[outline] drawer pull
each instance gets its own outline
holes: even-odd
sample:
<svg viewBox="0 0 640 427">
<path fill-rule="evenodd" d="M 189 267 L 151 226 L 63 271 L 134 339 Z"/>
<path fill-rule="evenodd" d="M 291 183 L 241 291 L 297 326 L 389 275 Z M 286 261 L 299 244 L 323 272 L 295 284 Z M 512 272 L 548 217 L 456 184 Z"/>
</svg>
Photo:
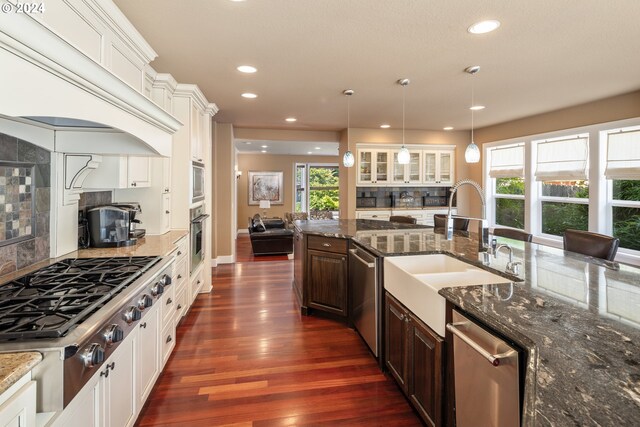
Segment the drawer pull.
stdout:
<svg viewBox="0 0 640 427">
<path fill-rule="evenodd" d="M 178 274 L 177 277 L 177 279 L 182 279 L 182 275 L 180 274 Z"/>
<path fill-rule="evenodd" d="M 183 307 L 182 306 L 181 304 L 178 304 L 176 309 L 179 310 Z"/>
<path fill-rule="evenodd" d="M 182 255 L 182 253 L 183 252 L 179 251 L 177 253 L 178 256 Z"/>
<path fill-rule="evenodd" d="M 166 302 L 167 305 L 171 304 L 173 301 L 171 298 L 168 298 Z"/>
<path fill-rule="evenodd" d="M 169 335 L 166 340 L 166 343 L 169 343 L 173 340 L 171 336 Z"/>
<path fill-rule="evenodd" d="M 146 330 L 147 324 L 146 322 L 145 322 L 140 324 L 140 328 L 145 328 Z"/>
<path fill-rule="evenodd" d="M 331 244 L 329 243 L 323 243 L 322 246 L 327 247 L 331 247 Z"/>
</svg>

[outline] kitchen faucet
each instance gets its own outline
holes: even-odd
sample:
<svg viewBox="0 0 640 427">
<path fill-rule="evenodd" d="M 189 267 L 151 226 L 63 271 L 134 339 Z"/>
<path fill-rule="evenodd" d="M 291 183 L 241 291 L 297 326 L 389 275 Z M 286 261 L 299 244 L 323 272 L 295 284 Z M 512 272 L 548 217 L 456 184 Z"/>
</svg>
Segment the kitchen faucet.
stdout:
<svg viewBox="0 0 640 427">
<path fill-rule="evenodd" d="M 513 274 L 517 276 L 519 274 L 519 270 L 518 266 L 522 264 L 519 262 L 513 262 L 513 249 L 507 244 L 499 244 L 495 250 L 496 257 L 498 253 L 502 248 L 507 248 L 509 257 L 508 263 L 506 265 L 506 272 Z"/>
<path fill-rule="evenodd" d="M 486 252 L 489 246 L 488 241 L 488 221 L 486 217 L 486 203 L 482 188 L 477 182 L 469 179 L 463 179 L 454 184 L 450 193 L 447 218 L 447 229 L 446 240 L 452 240 L 453 236 L 453 218 L 451 214 L 453 200 L 454 196 L 459 188 L 464 185 L 471 185 L 477 192 L 480 198 L 482 206 L 482 218 L 468 218 L 479 222 L 479 247 L 481 251 Z"/>
</svg>

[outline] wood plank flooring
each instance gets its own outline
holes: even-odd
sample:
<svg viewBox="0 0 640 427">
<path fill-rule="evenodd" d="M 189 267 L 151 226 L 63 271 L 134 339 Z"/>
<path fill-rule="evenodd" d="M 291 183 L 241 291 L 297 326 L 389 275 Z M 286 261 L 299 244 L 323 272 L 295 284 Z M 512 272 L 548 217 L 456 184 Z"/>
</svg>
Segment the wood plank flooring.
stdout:
<svg viewBox="0 0 640 427">
<path fill-rule="evenodd" d="M 337 322 L 310 316 L 301 316 L 291 285 L 293 270 L 293 261 L 273 260 L 269 262 L 246 261 L 213 269 L 213 293 L 199 295 L 190 312 L 178 328 L 176 347 L 137 422 L 138 426 L 330 426 L 340 425 L 361 426 L 419 426 L 420 422 L 390 377 L 381 373 L 375 361 L 356 332 Z M 238 259 L 247 259 L 248 236 L 240 236 L 238 244 Z"/>
</svg>

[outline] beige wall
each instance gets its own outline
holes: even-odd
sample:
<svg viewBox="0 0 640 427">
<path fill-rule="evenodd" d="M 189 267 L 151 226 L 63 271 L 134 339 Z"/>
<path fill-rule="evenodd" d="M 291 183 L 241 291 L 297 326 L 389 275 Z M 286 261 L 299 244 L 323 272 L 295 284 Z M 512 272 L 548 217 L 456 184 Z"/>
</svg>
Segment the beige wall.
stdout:
<svg viewBox="0 0 640 427">
<path fill-rule="evenodd" d="M 214 193 L 214 216 L 213 220 L 214 228 L 212 236 L 215 240 L 212 256 L 216 258 L 223 257 L 232 257 L 235 252 L 235 235 L 232 231 L 233 224 L 234 200 L 232 196 L 235 190 L 235 173 L 234 169 L 235 155 L 235 149 L 233 144 L 234 134 L 232 125 L 228 123 L 216 123 L 215 127 L 214 154 L 214 181 L 216 185 Z"/>
<path fill-rule="evenodd" d="M 478 179 L 481 174 L 476 177 L 471 168 L 464 162 L 464 151 L 470 140 L 470 132 L 454 131 L 449 132 L 441 131 L 431 131 L 405 130 L 405 144 L 452 145 L 456 146 L 455 181 L 466 178 Z M 402 130 L 351 128 L 349 137 L 350 141 L 349 148 L 356 155 L 356 144 L 360 143 L 373 144 L 402 144 Z M 347 168 L 341 167 L 340 173 L 341 179 L 347 174 L 348 189 L 341 186 L 341 218 L 355 218 L 356 180 L 356 168 Z M 481 210 L 478 198 L 469 189 L 462 188 L 458 198 L 458 205 L 461 214 L 473 216 L 479 215 Z M 346 129 L 342 134 L 340 146 L 340 157 L 347 149 Z M 347 190 L 347 201 L 344 205 L 346 213 L 343 209 L 343 192 Z"/>
<path fill-rule="evenodd" d="M 248 217 L 252 216 L 257 213 L 262 213 L 262 209 L 255 205 L 248 205 L 248 171 L 282 171 L 284 191 L 283 196 L 283 205 L 272 205 L 266 214 L 270 217 L 284 217 L 285 212 L 291 212 L 293 209 L 293 187 L 294 169 L 295 163 L 317 163 L 334 164 L 338 163 L 338 156 L 304 156 L 282 155 L 256 154 L 244 154 L 240 153 L 237 155 L 238 163 L 238 170 L 243 172 L 237 182 L 237 200 L 238 206 L 237 225 L 238 229 L 245 229 L 248 221 Z M 342 174 L 340 177 L 342 182 Z"/>
</svg>

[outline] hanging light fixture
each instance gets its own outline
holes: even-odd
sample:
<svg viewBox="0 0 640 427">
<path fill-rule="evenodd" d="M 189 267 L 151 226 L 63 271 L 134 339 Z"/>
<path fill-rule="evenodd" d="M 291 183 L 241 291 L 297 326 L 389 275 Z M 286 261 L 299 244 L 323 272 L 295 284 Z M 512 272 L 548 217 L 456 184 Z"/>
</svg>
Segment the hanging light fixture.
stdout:
<svg viewBox="0 0 640 427">
<path fill-rule="evenodd" d="M 350 139 L 349 135 L 350 131 L 350 96 L 354 94 L 354 90 L 348 89 L 343 91 L 343 93 L 347 98 L 347 150 L 343 157 L 343 165 L 346 167 L 350 167 L 354 166 L 355 160 L 353 153 L 350 150 Z"/>
<path fill-rule="evenodd" d="M 406 86 L 410 83 L 409 79 L 403 78 L 405 79 L 400 79 L 396 82 L 403 87 L 403 101 L 402 124 L 402 146 L 398 154 L 398 164 L 410 164 L 410 155 L 409 151 L 405 146 L 405 90 Z"/>
<path fill-rule="evenodd" d="M 475 110 L 474 99 L 474 82 L 472 78 L 472 84 L 471 107 L 471 142 L 467 147 L 465 151 L 465 161 L 468 163 L 478 163 L 480 160 L 480 152 L 479 147 L 475 144 L 474 139 L 474 114 Z M 464 71 L 471 75 L 473 79 L 473 76 L 480 70 L 480 66 L 469 66 Z"/>
</svg>

